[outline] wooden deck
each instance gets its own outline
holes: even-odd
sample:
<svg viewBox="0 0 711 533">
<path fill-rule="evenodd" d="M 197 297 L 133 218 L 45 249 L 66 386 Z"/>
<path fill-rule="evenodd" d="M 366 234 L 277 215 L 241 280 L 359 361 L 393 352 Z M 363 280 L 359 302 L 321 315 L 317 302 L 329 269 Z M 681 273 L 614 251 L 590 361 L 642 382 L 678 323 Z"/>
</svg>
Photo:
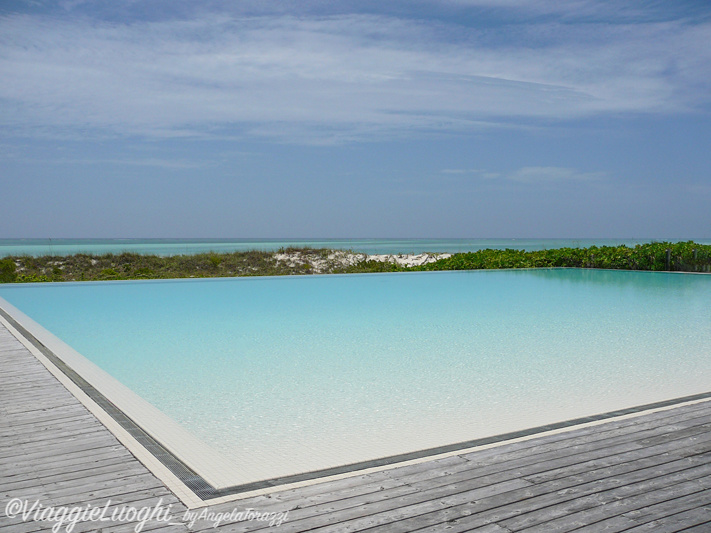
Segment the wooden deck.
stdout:
<svg viewBox="0 0 711 533">
<path fill-rule="evenodd" d="M 697 403 L 576 429 L 437 460 L 212 506 L 210 512 L 254 511 L 279 513 L 288 511 L 287 520 L 276 530 L 282 533 L 306 531 L 331 532 L 514 532 L 711 532 L 711 400 Z M 149 520 L 142 531 L 213 531 L 211 520 L 197 520 L 191 528 L 183 519 L 187 508 L 116 440 L 112 434 L 50 374 L 33 355 L 0 324 L 0 531 L 15 533 L 49 531 L 54 524 L 6 516 L 7 505 L 13 499 L 38 502 L 45 507 L 110 505 L 109 509 L 153 507 L 162 498 L 163 508 L 170 506 L 171 523 Z M 135 531 L 135 522 L 78 522 L 74 532 L 97 531 L 108 532 Z M 270 529 L 268 522 L 252 521 L 225 523 L 213 530 L 221 533 Z"/>
</svg>

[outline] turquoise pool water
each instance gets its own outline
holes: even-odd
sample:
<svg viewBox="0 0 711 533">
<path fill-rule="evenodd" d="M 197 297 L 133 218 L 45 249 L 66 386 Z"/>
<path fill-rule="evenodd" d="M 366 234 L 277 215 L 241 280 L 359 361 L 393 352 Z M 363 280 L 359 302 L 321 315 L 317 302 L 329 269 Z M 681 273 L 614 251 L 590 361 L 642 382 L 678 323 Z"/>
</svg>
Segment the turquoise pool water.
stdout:
<svg viewBox="0 0 711 533">
<path fill-rule="evenodd" d="M 711 275 L 554 269 L 542 270 L 450 272 L 126 282 L 0 285 L 1 296 L 206 442 L 228 455 L 277 464 L 274 475 L 293 473 L 289 468 L 317 469 L 458 442 L 711 390 Z"/>
</svg>

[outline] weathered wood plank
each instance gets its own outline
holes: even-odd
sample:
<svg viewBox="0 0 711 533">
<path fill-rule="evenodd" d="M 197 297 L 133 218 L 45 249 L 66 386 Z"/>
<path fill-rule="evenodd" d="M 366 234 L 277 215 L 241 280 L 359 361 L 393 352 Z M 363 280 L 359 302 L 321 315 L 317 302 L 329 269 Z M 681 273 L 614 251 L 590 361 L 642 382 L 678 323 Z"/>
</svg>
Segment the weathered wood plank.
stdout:
<svg viewBox="0 0 711 533">
<path fill-rule="evenodd" d="M 703 494 L 706 489 L 693 482 L 686 483 L 672 484 L 656 490 L 610 502 L 574 513 L 567 513 L 563 516 L 540 524 L 529 529 L 530 533 L 564 532 L 591 524 L 601 524 L 607 517 L 621 515 L 625 513 L 660 503 L 672 502 L 680 507 L 673 512 L 679 512 L 684 510 L 684 502 L 689 503 L 693 509 L 708 502 L 708 496 Z M 658 513 L 661 508 L 655 509 Z M 600 528 L 592 528 L 591 531 Z"/>
<path fill-rule="evenodd" d="M 630 483 L 635 480 L 643 480 L 653 475 L 688 470 L 690 463 L 678 460 L 675 467 L 667 466 L 666 471 L 661 471 L 655 466 L 641 470 L 637 468 L 629 468 L 626 464 L 598 471 L 593 471 L 583 476 L 577 475 L 540 484 L 524 490 L 515 491 L 482 501 L 477 502 L 476 510 L 477 516 L 480 520 L 475 523 L 483 523 L 490 517 L 496 516 L 499 521 L 526 511 L 549 506 L 551 502 L 569 502 L 593 492 L 618 487 L 625 474 L 629 477 L 624 481 Z M 465 519 L 470 516 L 474 518 L 475 510 L 469 503 L 442 509 L 430 514 L 417 517 L 391 526 L 392 532 L 406 532 L 419 527 L 462 521 L 465 530 L 473 524 Z M 495 513 L 484 513 L 489 510 L 495 510 Z M 707 463 L 699 463 L 705 468 Z"/>
<path fill-rule="evenodd" d="M 86 414 L 87 410 L 80 404 L 69 401 L 66 405 L 62 405 L 49 409 L 45 408 L 34 410 L 28 410 L 24 413 L 13 413 L 9 414 L 0 421 L 0 427 L 11 427 L 35 424 L 44 422 L 59 420 L 74 417 L 80 414 Z"/>
<path fill-rule="evenodd" d="M 506 451 L 502 454 L 501 447 L 493 447 L 486 450 L 477 450 L 471 453 L 479 460 L 502 461 L 514 458 L 510 453 L 526 449 L 551 450 L 558 442 L 557 449 L 582 443 L 633 432 L 637 428 L 646 429 L 656 424 L 663 425 L 673 424 L 677 420 L 707 416 L 711 410 L 708 405 L 709 401 L 687 406 L 682 410 L 675 409 L 659 411 L 643 415 L 645 416 L 609 421 L 601 424 L 580 428 L 572 428 L 565 432 L 551 434 L 517 442 L 506 445 Z M 468 453 L 461 456 L 467 458 Z"/>
<path fill-rule="evenodd" d="M 711 508 L 708 507 L 704 508 L 698 508 L 677 514 L 666 516 L 640 526 L 627 530 L 628 533 L 673 533 L 682 532 L 687 533 L 694 530 L 708 533 L 711 529 L 708 524 L 711 524 Z M 689 526 L 697 526 L 692 528 Z"/>
<path fill-rule="evenodd" d="M 0 472 L 3 472 L 2 476 L 9 476 L 15 474 L 20 474 L 33 471 L 38 472 L 53 468 L 65 468 L 70 469 L 77 465 L 90 465 L 107 458 L 118 457 L 127 460 L 133 457 L 122 445 L 117 445 L 110 447 L 104 447 L 91 450 L 59 454 L 55 457 L 49 456 L 45 457 L 41 460 L 28 461 L 18 457 L 12 462 L 0 466 Z"/>
<path fill-rule="evenodd" d="M 106 474 L 117 477 L 126 477 L 144 473 L 145 469 L 142 465 L 126 463 L 124 458 L 112 458 L 106 461 L 95 463 L 91 466 L 81 465 L 71 470 L 63 468 L 58 468 L 29 475 L 17 475 L 5 478 L 0 478 L 0 482 L 6 491 L 12 491 L 30 487 L 37 484 L 57 484 L 75 480 L 84 480 L 91 476 L 100 476 Z"/>
<path fill-rule="evenodd" d="M 105 429 L 97 426 L 83 428 L 77 432 L 67 431 L 56 431 L 52 439 L 46 432 L 43 434 L 35 434 L 36 439 L 28 440 L 25 435 L 21 438 L 7 438 L 8 444 L 0 447 L 0 461 L 12 457 L 19 455 L 28 455 L 42 452 L 52 448 L 57 449 L 69 449 L 69 447 L 77 443 L 83 444 L 87 446 L 96 442 L 103 442 L 115 444 L 116 440 L 109 440 L 105 433 Z"/>
<path fill-rule="evenodd" d="M 592 516 L 585 520 L 585 526 L 575 530 L 581 533 L 594 533 L 601 531 L 608 533 L 618 533 L 647 524 L 651 523 L 664 517 L 671 516 L 686 511 L 706 508 L 706 513 L 711 513 L 711 493 L 705 489 L 684 496 L 654 504 L 640 507 L 627 512 L 595 522 Z M 630 505 L 623 499 L 621 505 Z M 711 521 L 711 514 L 706 518 Z M 654 527 L 651 525 L 646 528 Z"/>
<path fill-rule="evenodd" d="M 703 490 L 697 480 L 706 476 L 710 480 L 711 465 L 705 465 L 705 468 L 692 469 L 656 477 L 645 476 L 641 480 L 639 474 L 632 476 L 621 476 L 614 481 L 620 486 L 608 489 L 604 486 L 591 486 L 592 490 L 579 491 L 581 497 L 561 503 L 555 503 L 540 509 L 533 510 L 522 515 L 496 522 L 514 531 L 539 526 L 531 531 L 547 531 L 548 524 L 555 519 L 603 505 L 611 510 L 611 514 L 616 515 L 615 506 L 608 507 L 611 503 L 623 498 L 639 497 L 643 499 L 642 495 L 657 491 L 657 495 L 665 499 L 682 496 Z"/>
</svg>

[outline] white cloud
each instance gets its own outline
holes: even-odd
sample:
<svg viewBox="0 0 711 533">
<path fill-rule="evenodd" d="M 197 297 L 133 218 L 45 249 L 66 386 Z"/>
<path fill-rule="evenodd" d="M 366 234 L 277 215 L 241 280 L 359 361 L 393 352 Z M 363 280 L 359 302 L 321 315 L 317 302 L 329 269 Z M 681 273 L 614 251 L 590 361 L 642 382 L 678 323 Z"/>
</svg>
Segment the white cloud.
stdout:
<svg viewBox="0 0 711 533">
<path fill-rule="evenodd" d="M 106 165 L 119 166 L 142 167 L 153 167 L 171 169 L 185 169 L 204 168 L 215 164 L 210 161 L 193 161 L 181 159 L 151 158 L 109 159 L 96 158 L 86 159 L 65 157 L 53 160 L 53 164 L 60 164 L 65 163 L 71 165 L 81 164 L 92 165 Z"/>
<path fill-rule="evenodd" d="M 686 6 L 681 2 L 677 5 L 646 0 L 627 0 L 623 2 L 616 0 L 461 0 L 442 0 L 446 3 L 459 7 L 500 11 L 520 16 L 528 16 L 532 15 L 547 16 L 554 15 L 564 20 L 587 20 L 591 19 L 620 22 L 625 21 L 636 23 L 640 21 L 666 19 L 673 15 L 675 9 L 684 10 Z"/>
<path fill-rule="evenodd" d="M 487 179 L 485 180 L 501 178 L 502 174 L 498 172 L 491 172 L 486 170 L 480 169 L 445 169 L 440 172 L 445 175 L 464 176 L 472 176 L 481 179 Z"/>
<path fill-rule="evenodd" d="M 524 183 L 545 183 L 558 182 L 589 181 L 598 180 L 605 177 L 605 173 L 595 172 L 581 172 L 573 168 L 557 167 L 524 167 L 507 175 L 506 178 L 512 181 Z"/>
<path fill-rule="evenodd" d="M 458 29 L 453 40 L 441 38 L 450 28 L 386 17 L 351 15 L 318 18 L 270 17 L 237 18 L 211 14 L 188 21 L 109 23 L 80 19 L 54 19 L 12 15 L 0 18 L 0 98 L 3 110 L 0 125 L 19 135 L 134 135 L 144 137 L 198 136 L 264 136 L 291 142 L 341 142 L 420 132 L 467 131 L 500 125 L 522 124 L 539 119 L 560 120 L 608 113 L 681 111 L 706 103 L 711 75 L 711 25 L 688 26 L 680 23 L 572 27 L 549 24 L 527 28 L 539 45 L 530 48 L 520 36 L 504 46 L 488 43 L 489 35 Z"/>
<path fill-rule="evenodd" d="M 583 172 L 573 168 L 547 166 L 549 167 L 532 166 L 530 167 L 523 167 L 514 171 L 505 173 L 497 172 L 492 172 L 485 169 L 445 169 L 441 171 L 442 174 L 455 176 L 470 177 L 481 180 L 502 180 L 523 183 L 538 184 L 583 181 L 597 181 L 605 178 L 606 174 L 602 172 Z"/>
<path fill-rule="evenodd" d="M 441 171 L 443 174 L 462 175 L 468 174 L 472 172 L 476 172 L 476 170 L 462 169 L 444 169 Z"/>
</svg>

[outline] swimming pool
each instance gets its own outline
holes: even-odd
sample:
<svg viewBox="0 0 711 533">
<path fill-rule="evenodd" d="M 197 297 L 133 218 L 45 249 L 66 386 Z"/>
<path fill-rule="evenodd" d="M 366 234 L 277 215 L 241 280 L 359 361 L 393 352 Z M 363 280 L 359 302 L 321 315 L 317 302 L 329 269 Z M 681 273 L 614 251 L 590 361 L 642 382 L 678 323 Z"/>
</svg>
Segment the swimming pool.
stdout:
<svg viewBox="0 0 711 533">
<path fill-rule="evenodd" d="M 415 453 L 567 420 L 711 391 L 711 276 L 671 273 L 552 269 L 282 277 L 160 281 L 0 285 L 0 306 L 68 364 L 215 487 L 243 486 L 351 465 L 378 465 L 384 457 L 406 458 Z"/>
</svg>

